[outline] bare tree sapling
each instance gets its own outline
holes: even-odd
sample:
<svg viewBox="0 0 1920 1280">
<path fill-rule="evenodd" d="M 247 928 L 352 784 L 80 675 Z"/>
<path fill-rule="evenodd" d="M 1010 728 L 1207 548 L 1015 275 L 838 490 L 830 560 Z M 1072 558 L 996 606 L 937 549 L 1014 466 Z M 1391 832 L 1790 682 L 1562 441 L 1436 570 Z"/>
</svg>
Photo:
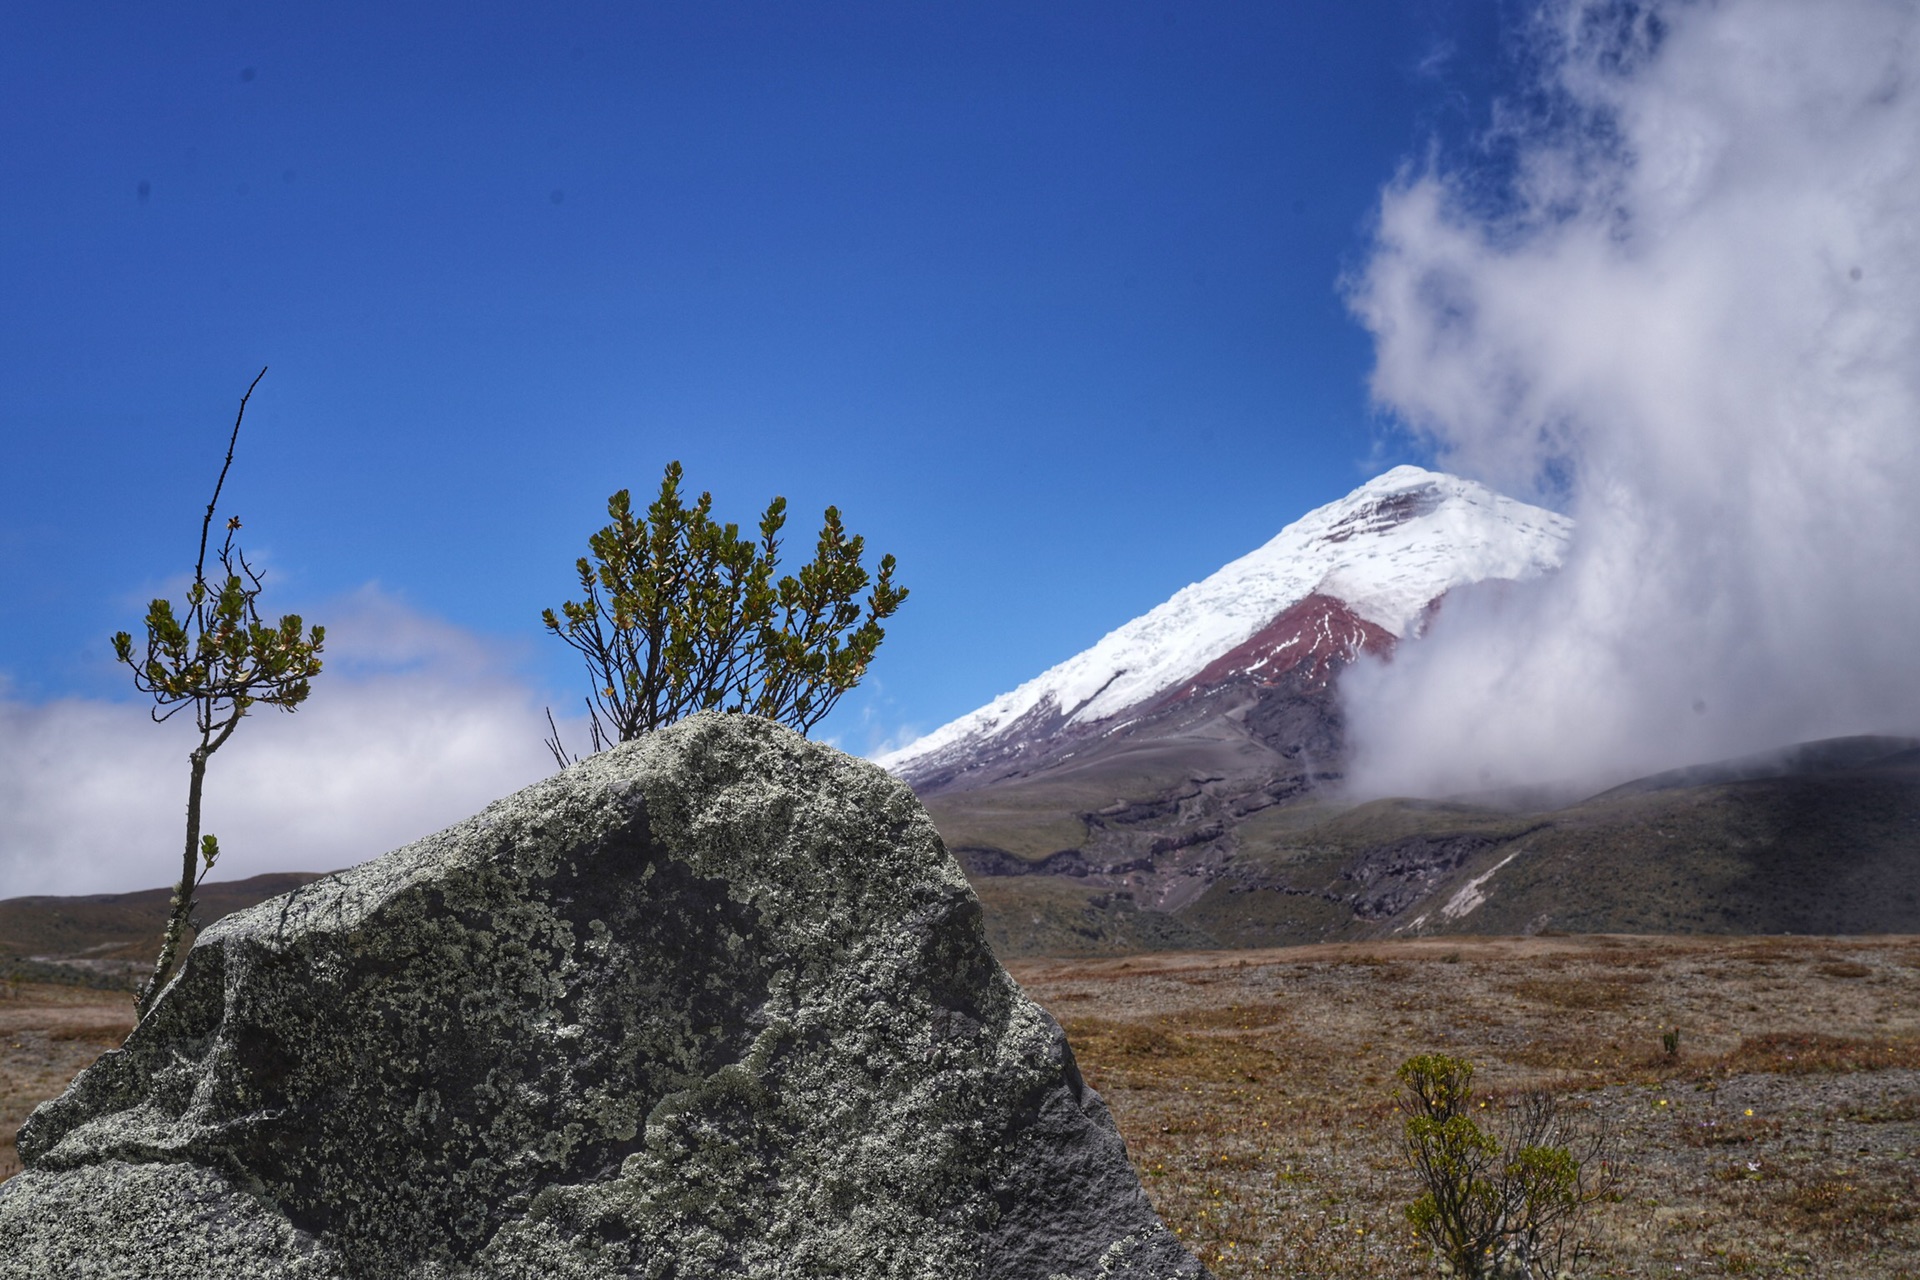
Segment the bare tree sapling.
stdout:
<svg viewBox="0 0 1920 1280">
<path fill-rule="evenodd" d="M 168 599 L 153 599 L 145 618 L 145 655 L 136 658 L 132 636 L 122 631 L 111 638 L 116 656 L 132 670 L 136 688 L 156 699 L 151 718 L 160 723 L 191 707 L 199 740 L 191 752 L 184 853 L 154 971 L 134 998 L 139 1018 L 145 1017 L 176 966 L 187 930 L 199 928 L 193 895 L 220 853 L 216 836 L 200 833 L 203 784 L 208 760 L 229 739 L 249 709 L 259 703 L 291 712 L 308 698 L 311 678 L 320 673 L 324 628 L 315 625 L 304 636 L 301 616 L 286 614 L 274 626 L 264 623 L 256 604 L 263 582 L 234 540 L 241 521 L 230 516 L 217 554 L 219 573 L 211 582 L 206 571 L 209 535 L 249 399 L 265 372 L 264 367 L 242 398 L 216 485 L 203 517 L 199 548 L 184 611 L 177 616 Z"/>
</svg>

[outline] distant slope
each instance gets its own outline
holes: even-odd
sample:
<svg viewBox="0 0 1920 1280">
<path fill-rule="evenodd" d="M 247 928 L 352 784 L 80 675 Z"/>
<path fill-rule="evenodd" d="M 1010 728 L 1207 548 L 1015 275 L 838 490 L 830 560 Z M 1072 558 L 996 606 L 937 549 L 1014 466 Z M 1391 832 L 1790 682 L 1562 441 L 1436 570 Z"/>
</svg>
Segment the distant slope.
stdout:
<svg viewBox="0 0 1920 1280">
<path fill-rule="evenodd" d="M 34 896 L 0 900 L 0 956 L 60 965 L 94 974 L 132 976 L 150 967 L 157 955 L 171 900 L 171 888 L 159 888 L 127 893 L 72 896 Z M 287 892 L 319 878 L 318 873 L 288 872 L 264 874 L 241 880 L 203 883 L 197 894 L 202 924 Z"/>
<path fill-rule="evenodd" d="M 1484 805 L 1394 800 L 1344 807 L 1321 801 L 1264 806 L 1224 825 L 1207 776 L 1187 775 L 1158 804 L 1098 803 L 1109 790 L 1056 776 L 1019 786 L 933 796 L 928 808 L 989 907 L 989 927 L 1003 954 L 1095 953 L 1163 946 L 1264 946 L 1399 936 L 1560 932 L 1691 933 L 1920 933 L 1920 740 L 1854 737 L 1642 780 L 1564 807 L 1523 813 Z"/>
</svg>

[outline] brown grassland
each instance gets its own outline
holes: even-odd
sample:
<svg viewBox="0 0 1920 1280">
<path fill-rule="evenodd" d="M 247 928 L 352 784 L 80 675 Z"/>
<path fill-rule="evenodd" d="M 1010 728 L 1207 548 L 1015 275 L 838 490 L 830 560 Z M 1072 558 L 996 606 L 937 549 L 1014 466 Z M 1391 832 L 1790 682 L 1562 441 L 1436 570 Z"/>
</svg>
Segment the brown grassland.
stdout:
<svg viewBox="0 0 1920 1280">
<path fill-rule="evenodd" d="M 63 1092 L 71 1078 L 106 1050 L 119 1046 L 134 1025 L 134 1013 L 131 992 L 0 979 L 0 1180 L 21 1171 L 14 1143 L 17 1129 L 36 1105 Z"/>
<path fill-rule="evenodd" d="M 1920 1277 L 1920 939 L 1598 937 L 1459 939 L 1011 963 L 1016 978 L 1065 1025 L 1085 1076 L 1106 1098 L 1157 1209 L 1220 1277 L 1393 1277 L 1436 1274 L 1403 1215 L 1418 1189 L 1401 1156 L 1395 1068 L 1413 1054 L 1438 1051 L 1473 1061 L 1486 1098 L 1541 1086 L 1611 1128 L 1617 1183 L 1581 1231 L 1592 1250 L 1575 1272 L 1582 1276 L 1810 1276 L 1880 1280 Z M 1668 1058 L 1661 1032 L 1679 1028 L 1679 1053 Z"/>
<path fill-rule="evenodd" d="M 1219 1276 L 1396 1277 L 1435 1274 L 1403 1217 L 1416 1188 L 1400 1157 L 1395 1067 L 1413 1053 L 1444 1052 L 1472 1060 L 1487 1100 L 1540 1086 L 1612 1128 L 1617 1184 L 1585 1221 L 1583 1276 L 1803 1275 L 1880 1280 L 1920 1277 L 1920 938 L 1654 938 L 1605 936 L 1335 944 L 1275 950 L 1016 960 L 1008 967 L 1065 1025 L 1085 1076 L 1107 1099 L 1156 1207 Z M 126 1034 L 132 1009 L 125 993 L 23 983 L 0 990 L 0 1178 L 18 1171 L 11 1135 L 28 1112 Z M 1665 1054 L 1662 1031 L 1679 1028 L 1679 1053 Z"/>
</svg>

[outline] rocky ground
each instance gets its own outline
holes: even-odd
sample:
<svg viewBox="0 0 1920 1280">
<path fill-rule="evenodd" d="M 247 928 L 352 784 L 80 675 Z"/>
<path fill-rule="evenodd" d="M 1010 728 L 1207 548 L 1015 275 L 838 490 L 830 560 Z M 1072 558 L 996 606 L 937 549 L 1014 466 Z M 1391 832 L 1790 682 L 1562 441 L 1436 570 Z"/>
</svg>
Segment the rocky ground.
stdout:
<svg viewBox="0 0 1920 1280">
<path fill-rule="evenodd" d="M 1585 1224 L 1581 1276 L 1794 1275 L 1885 1280 L 1920 1276 L 1920 939 L 1539 938 L 1446 940 L 1013 963 L 1014 974 L 1065 1023 L 1085 1074 L 1106 1095 L 1159 1211 L 1221 1276 L 1395 1277 L 1434 1274 L 1402 1215 L 1416 1188 L 1399 1155 L 1394 1068 L 1409 1055 L 1438 1050 L 1473 1060 L 1492 1106 L 1524 1087 L 1547 1086 L 1577 1118 L 1610 1126 L 1618 1183 Z M 125 1033 L 132 1013 L 125 993 L 20 982 L 0 989 L 0 1178 L 17 1170 L 11 1135 L 29 1110 Z M 1678 1027 L 1679 1053 L 1669 1058 L 1660 1036 Z"/>
</svg>

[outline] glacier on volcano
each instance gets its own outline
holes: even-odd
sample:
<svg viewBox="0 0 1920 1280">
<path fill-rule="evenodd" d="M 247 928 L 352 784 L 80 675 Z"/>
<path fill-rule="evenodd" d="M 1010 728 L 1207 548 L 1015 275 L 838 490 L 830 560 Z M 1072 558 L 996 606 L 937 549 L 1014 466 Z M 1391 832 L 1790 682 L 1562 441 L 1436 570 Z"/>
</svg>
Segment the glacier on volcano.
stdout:
<svg viewBox="0 0 1920 1280">
<path fill-rule="evenodd" d="M 1430 606 L 1449 590 L 1488 580 L 1525 580 L 1553 571 L 1563 563 L 1572 534 L 1571 519 L 1512 499 L 1470 480 L 1413 466 L 1399 466 L 1288 525 L 1268 542 L 1109 633 L 1090 648 L 910 744 L 874 758 L 883 768 L 908 777 L 931 763 L 975 750 L 1042 720 L 1055 726 L 1093 724 L 1141 706 L 1193 677 L 1255 635 L 1281 613 L 1316 594 L 1341 601 L 1356 615 L 1399 640 L 1417 631 Z"/>
</svg>

